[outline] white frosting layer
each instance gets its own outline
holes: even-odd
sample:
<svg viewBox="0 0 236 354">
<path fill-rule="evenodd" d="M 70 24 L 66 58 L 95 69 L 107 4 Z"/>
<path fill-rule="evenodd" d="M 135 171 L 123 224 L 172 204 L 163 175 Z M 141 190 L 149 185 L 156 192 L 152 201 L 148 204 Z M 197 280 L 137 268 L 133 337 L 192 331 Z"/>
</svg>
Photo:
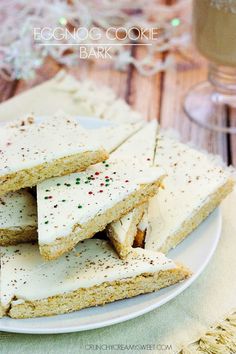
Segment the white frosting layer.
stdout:
<svg viewBox="0 0 236 354">
<path fill-rule="evenodd" d="M 153 120 L 145 125 L 145 126 L 129 139 L 118 148 L 112 155 L 113 157 L 118 158 L 126 157 L 128 155 L 129 158 L 133 160 L 138 160 L 142 164 L 146 166 L 153 166 L 154 153 L 156 145 L 156 141 L 157 127 L 158 125 L 156 120 Z"/>
<path fill-rule="evenodd" d="M 138 229 L 143 232 L 147 229 L 148 223 L 148 211 L 147 213 L 148 206 L 144 213 L 142 218 L 138 225 Z M 150 204 L 150 201 L 149 202 Z"/>
<path fill-rule="evenodd" d="M 96 239 L 92 239 L 81 242 L 72 252 L 54 261 L 46 262 L 42 262 L 37 245 L 24 244 L 16 246 L 12 246 L 5 249 L 2 259 L 2 275 L 1 284 L 3 305 L 6 307 L 14 296 L 20 300 L 32 300 L 42 299 L 52 296 L 70 292 L 82 288 L 87 288 L 107 282 L 118 280 L 124 280 L 145 273 L 151 273 L 175 268 L 175 263 L 160 253 L 148 251 L 141 249 L 135 249 L 136 255 L 132 254 L 124 262 L 119 258 L 108 242 Z"/>
<path fill-rule="evenodd" d="M 131 159 L 138 159 L 145 166 L 152 166 L 154 157 L 154 153 L 156 145 L 157 121 L 154 120 L 149 123 L 131 138 L 124 143 L 121 147 L 114 152 L 112 156 L 120 157 L 124 156 L 128 153 Z M 114 237 L 119 243 L 124 244 L 128 241 L 128 233 L 132 224 L 137 218 L 137 214 L 139 214 L 139 210 L 133 210 L 125 216 L 118 221 L 111 224 L 110 227 L 113 228 L 114 233 Z"/>
<path fill-rule="evenodd" d="M 158 180 L 164 173 L 163 169 L 151 167 L 144 168 L 137 161 L 131 162 L 128 160 L 117 160 L 111 157 L 107 162 L 101 163 L 91 166 L 85 171 L 47 180 L 37 186 L 38 222 L 39 244 L 49 244 L 54 242 L 57 237 L 66 237 L 72 230 L 75 225 L 81 225 L 92 219 L 96 216 L 103 213 L 107 210 L 126 198 L 135 191 L 139 189 L 142 184 L 151 183 Z"/>
<path fill-rule="evenodd" d="M 155 160 L 155 164 L 165 169 L 168 174 L 164 181 L 164 189 L 160 189 L 158 195 L 151 199 L 149 203 L 148 214 L 148 225 L 145 242 L 145 248 L 151 250 L 158 250 L 164 244 L 168 237 L 181 229 L 183 223 L 193 216 L 209 199 L 212 194 L 227 181 L 230 176 L 229 172 L 216 165 L 208 156 L 164 135 L 161 135 L 158 139 L 158 143 Z"/>
<path fill-rule="evenodd" d="M 130 229 L 132 225 L 132 223 L 135 228 L 137 224 L 137 219 L 141 219 L 143 213 L 144 207 L 143 205 L 140 206 L 134 209 L 119 220 L 115 222 L 112 222 L 109 226 L 112 230 L 113 231 L 113 235 L 112 236 L 110 235 L 109 237 L 112 241 L 112 237 L 113 238 L 121 244 L 123 244 L 127 246 L 128 238 Z M 135 240 L 131 239 L 130 241 L 131 243 Z M 132 244 L 128 245 L 132 247 Z"/>
<path fill-rule="evenodd" d="M 11 229 L 11 230 L 19 228 L 23 228 L 27 226 L 31 226 L 36 227 L 37 223 L 37 214 L 36 201 L 34 197 L 29 193 L 25 189 L 20 191 L 6 194 L 0 197 L 0 229 Z"/>
<path fill-rule="evenodd" d="M 39 267 L 45 263 L 40 255 L 38 248 L 38 245 L 26 244 L 20 244 L 16 246 L 1 247 L 1 302 L 4 307 L 8 305 L 10 301 L 18 287 L 26 282 L 26 280 L 30 278 L 32 272 Z M 33 290 L 33 291 L 37 292 L 37 287 Z M 37 286 L 39 287 L 42 286 L 38 284 Z"/>
<path fill-rule="evenodd" d="M 91 139 L 93 139 L 102 146 L 110 153 L 114 151 L 118 147 L 122 144 L 133 134 L 137 131 L 143 126 L 143 122 L 139 122 L 135 123 L 125 123 L 119 124 L 113 123 L 109 126 L 101 127 L 97 129 L 91 129 L 89 130 Z"/>
<path fill-rule="evenodd" d="M 89 131 L 82 128 L 75 120 L 61 113 L 49 118 L 41 119 L 41 122 L 37 122 L 33 119 L 22 121 L 17 121 L 0 128 L 0 175 L 3 175 L 24 169 L 33 167 L 46 162 L 51 162 L 56 159 L 88 151 L 97 151 L 100 147 L 100 142 L 89 136 Z"/>
</svg>

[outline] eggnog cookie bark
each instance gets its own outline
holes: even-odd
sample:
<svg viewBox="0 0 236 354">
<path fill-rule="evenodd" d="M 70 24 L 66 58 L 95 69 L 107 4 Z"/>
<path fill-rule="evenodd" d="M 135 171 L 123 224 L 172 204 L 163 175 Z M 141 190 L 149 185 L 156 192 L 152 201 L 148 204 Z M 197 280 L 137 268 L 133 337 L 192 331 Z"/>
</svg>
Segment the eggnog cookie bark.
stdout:
<svg viewBox="0 0 236 354">
<path fill-rule="evenodd" d="M 28 244 L 5 248 L 2 259 L 2 304 L 8 316 L 15 318 L 26 318 L 42 316 L 47 316 L 66 313 L 93 306 L 101 305 L 118 300 L 135 296 L 141 294 L 152 292 L 186 279 L 191 274 L 185 267 L 178 265 L 160 253 L 139 249 L 134 250 L 135 256 L 131 253 L 125 261 L 121 260 L 111 246 L 108 241 L 93 239 L 82 242 L 70 253 L 50 262 L 41 263 L 42 259 L 36 245 Z M 14 278 L 14 284 L 11 283 Z"/>
<path fill-rule="evenodd" d="M 44 264 L 44 260 L 40 256 L 39 252 L 36 252 L 36 248 L 37 250 L 39 245 L 31 243 L 24 243 L 16 245 L 1 247 L 1 273 L 0 286 L 1 294 L 0 299 L 2 311 L 5 315 L 8 308 L 11 300 L 15 290 L 20 284 L 24 284 L 29 277 L 31 273 L 37 269 L 37 267 L 41 268 Z"/>
<path fill-rule="evenodd" d="M 164 189 L 160 190 L 157 196 L 150 200 L 148 210 L 148 223 L 145 241 L 145 249 L 159 251 L 166 253 L 180 242 L 200 224 L 219 204 L 232 190 L 234 183 L 229 170 L 223 168 L 215 163 L 214 159 L 206 155 L 162 134 L 159 136 L 155 160 L 155 164 L 164 168 L 167 173 L 164 183 Z"/>
<path fill-rule="evenodd" d="M 132 246 L 135 238 L 137 234 L 137 227 L 142 217 L 147 206 L 146 204 L 143 204 L 138 207 L 134 209 L 119 220 L 111 223 L 107 227 L 107 234 L 120 258 L 125 259 L 132 250 Z"/>
<path fill-rule="evenodd" d="M 141 122 L 129 123 L 123 123 L 119 124 L 111 122 L 105 122 L 109 125 L 102 126 L 95 129 L 89 129 L 91 139 L 93 139 L 99 143 L 104 147 L 107 152 L 111 153 L 118 149 L 131 137 L 144 126 L 145 126 L 145 122 Z M 101 123 L 104 124 L 104 121 Z M 89 120 L 89 118 L 86 119 Z"/>
<path fill-rule="evenodd" d="M 3 306 L 2 307 L 1 298 L 1 267 L 0 270 L 0 318 L 2 318 L 5 314 L 5 310 Z M 1 255 L 0 258 L 1 260 Z"/>
<path fill-rule="evenodd" d="M 0 305 L 0 318 L 2 318 L 5 314 L 5 312 L 1 304 Z M 1 293 L 0 295 L 1 297 Z M 0 297 L 0 299 L 1 299 L 1 298 Z"/>
<path fill-rule="evenodd" d="M 137 227 L 137 232 L 135 236 L 134 243 L 134 247 L 140 247 L 144 248 L 144 243 L 146 231 L 148 223 L 148 217 L 147 213 L 148 211 L 148 207 L 149 203 L 147 203 L 147 207 L 146 207 L 142 217 Z"/>
<path fill-rule="evenodd" d="M 143 167 L 140 163 L 128 159 L 120 160 L 112 157 L 108 160 L 90 167 L 85 171 L 47 180 L 37 186 L 38 222 L 38 237 L 41 254 L 47 259 L 53 259 L 72 249 L 78 242 L 91 237 L 97 232 L 104 230 L 107 224 L 119 219 L 133 209 L 143 203 L 144 203 L 157 192 L 164 176 L 164 171 L 160 168 Z"/>
<path fill-rule="evenodd" d="M 149 123 L 138 132 L 129 139 L 118 149 L 113 153 L 113 156 L 120 157 L 128 155 L 131 160 L 136 160 L 140 162 L 144 166 L 152 166 L 153 162 L 156 144 L 157 124 L 156 120 Z M 137 225 L 140 221 L 145 209 L 145 205 L 132 211 L 119 220 L 112 223 L 108 225 L 107 229 L 107 233 L 116 250 L 121 258 L 125 258 L 129 253 L 132 249 L 135 237 L 137 233 Z"/>
<path fill-rule="evenodd" d="M 0 197 L 0 246 L 13 245 L 24 242 L 30 242 L 37 239 L 37 215 L 36 200 L 27 190 L 21 190 L 16 192 L 10 192 Z"/>
<path fill-rule="evenodd" d="M 153 166 L 155 147 L 156 149 L 157 138 L 158 124 L 156 120 L 151 120 L 153 121 L 147 123 L 138 131 L 132 136 L 128 139 L 117 149 L 112 154 L 113 158 L 120 158 L 127 157 L 133 160 L 137 161 L 146 166 Z M 140 124 L 139 122 L 134 124 Z"/>
<path fill-rule="evenodd" d="M 34 118 L 30 118 L 10 124 L 8 124 L 0 128 L 0 195 L 26 187 L 34 186 L 41 181 L 54 176 L 58 176 L 86 169 L 89 165 L 102 161 L 108 157 L 107 153 L 94 138 L 90 138 L 89 131 L 82 128 L 75 120 L 64 115 L 59 117 L 55 116 L 48 119 L 41 119 L 36 121 Z"/>
</svg>

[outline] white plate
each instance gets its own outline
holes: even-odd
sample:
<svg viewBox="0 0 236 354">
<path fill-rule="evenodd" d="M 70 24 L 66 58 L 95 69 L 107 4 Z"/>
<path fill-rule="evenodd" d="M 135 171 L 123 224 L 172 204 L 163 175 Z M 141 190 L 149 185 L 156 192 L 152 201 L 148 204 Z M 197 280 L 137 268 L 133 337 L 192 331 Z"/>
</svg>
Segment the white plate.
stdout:
<svg viewBox="0 0 236 354">
<path fill-rule="evenodd" d="M 150 294 L 142 295 L 130 299 L 122 300 L 103 306 L 95 307 L 64 315 L 31 319 L 18 319 L 4 318 L 0 319 L 0 330 L 10 332 L 39 334 L 64 333 L 95 329 L 122 322 L 137 317 L 163 305 L 178 295 L 194 282 L 204 269 L 210 260 L 215 250 L 221 234 L 221 217 L 220 210 L 216 209 L 195 231 L 174 250 L 170 252 L 168 256 L 176 261 L 183 263 L 193 271 L 193 276 L 183 282 Z M 86 118 L 86 128 L 89 119 L 93 128 L 96 122 L 96 128 L 105 124 L 98 120 Z M 85 119 L 81 118 L 80 120 L 82 124 Z"/>
</svg>

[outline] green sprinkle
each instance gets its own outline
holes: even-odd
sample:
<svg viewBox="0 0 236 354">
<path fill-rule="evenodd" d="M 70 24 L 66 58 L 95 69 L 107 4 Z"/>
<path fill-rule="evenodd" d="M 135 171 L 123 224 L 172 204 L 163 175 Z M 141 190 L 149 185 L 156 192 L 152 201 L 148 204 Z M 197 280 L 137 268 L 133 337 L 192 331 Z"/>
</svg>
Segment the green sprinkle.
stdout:
<svg viewBox="0 0 236 354">
<path fill-rule="evenodd" d="M 82 208 L 82 205 L 78 205 L 78 208 Z"/>
<path fill-rule="evenodd" d="M 49 192 L 51 190 L 46 189 L 46 192 Z"/>
<path fill-rule="evenodd" d="M 171 25 L 174 27 L 176 27 L 180 25 L 180 19 L 179 18 L 175 18 L 171 20 Z"/>
<path fill-rule="evenodd" d="M 109 186 L 109 183 L 106 183 L 105 185 L 106 187 Z"/>
<path fill-rule="evenodd" d="M 79 181 L 82 179 L 79 177 L 77 177 L 76 180 Z"/>
<path fill-rule="evenodd" d="M 63 198 L 62 202 L 66 202 L 65 198 L 64 200 Z"/>
<path fill-rule="evenodd" d="M 60 186 L 62 184 L 58 183 L 57 182 L 57 186 Z"/>
<path fill-rule="evenodd" d="M 105 179 L 106 183 L 107 182 L 111 181 L 109 179 Z"/>
<path fill-rule="evenodd" d="M 66 26 L 67 22 L 67 19 L 65 17 L 61 17 L 59 18 L 59 22 L 62 26 Z"/>
<path fill-rule="evenodd" d="M 89 182 L 90 181 L 85 181 L 85 184 L 88 184 Z"/>
<path fill-rule="evenodd" d="M 76 184 L 79 185 L 80 183 L 80 181 L 76 181 Z"/>
<path fill-rule="evenodd" d="M 48 221 L 45 221 L 45 224 L 48 224 Z"/>
<path fill-rule="evenodd" d="M 109 164 L 105 164 L 105 167 L 109 167 Z"/>
<path fill-rule="evenodd" d="M 45 195 L 44 199 L 48 199 L 47 195 L 46 197 Z"/>
</svg>

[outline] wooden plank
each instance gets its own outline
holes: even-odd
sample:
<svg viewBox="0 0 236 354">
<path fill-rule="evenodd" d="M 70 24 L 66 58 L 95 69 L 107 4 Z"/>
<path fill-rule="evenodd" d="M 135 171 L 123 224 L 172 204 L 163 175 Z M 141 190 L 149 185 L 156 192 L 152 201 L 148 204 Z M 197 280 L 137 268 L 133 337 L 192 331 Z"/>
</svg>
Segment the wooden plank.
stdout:
<svg viewBox="0 0 236 354">
<path fill-rule="evenodd" d="M 158 119 L 159 121 L 160 111 L 161 92 L 162 78 L 163 73 L 158 73 L 154 75 L 149 77 L 140 75 L 136 69 L 132 69 L 131 73 L 129 94 L 128 101 L 134 109 L 141 113 L 145 120 Z M 142 47 L 135 47 L 134 52 L 134 57 L 137 59 L 141 59 L 145 54 L 146 49 Z M 156 54 L 156 60 L 160 60 L 162 58 L 160 54 Z"/>
<path fill-rule="evenodd" d="M 110 86 L 120 97 L 126 98 L 126 89 L 128 74 L 128 72 L 122 72 L 112 69 L 111 63 L 99 61 L 95 62 L 89 62 L 81 60 L 78 67 L 68 69 L 67 71 L 72 74 L 76 77 L 80 79 L 90 79 L 96 81 L 98 84 Z M 17 94 L 23 91 L 41 83 L 44 81 L 49 79 L 54 76 L 57 72 L 63 68 L 63 67 L 50 58 L 48 58 L 43 66 L 38 70 L 34 79 L 27 81 L 20 80 L 17 85 L 15 92 Z"/>
<path fill-rule="evenodd" d="M 183 111 L 183 100 L 185 95 L 192 86 L 198 82 L 205 80 L 207 76 L 207 66 L 203 63 L 199 65 L 193 63 L 187 62 L 181 58 L 178 58 L 177 68 L 167 71 L 164 76 L 161 106 L 161 124 L 163 128 L 174 128 L 179 132 L 183 141 L 191 141 L 195 145 L 212 153 L 220 154 L 225 161 L 228 162 L 227 151 L 227 140 L 225 134 L 217 133 L 208 130 L 200 127 L 190 121 Z"/>
<path fill-rule="evenodd" d="M 34 78 L 30 80 L 24 81 L 26 80 L 22 80 L 18 81 L 15 92 L 15 94 L 18 94 L 22 92 L 47 80 L 51 78 L 56 75 L 56 74 L 62 67 L 62 66 L 58 64 L 55 60 L 51 58 L 47 58 L 45 61 L 44 65 L 38 70 L 37 71 Z"/>
<path fill-rule="evenodd" d="M 131 106 L 140 113 L 145 120 L 160 119 L 160 109 L 161 105 L 162 89 L 163 73 L 161 72 L 155 74 L 151 76 L 144 76 L 139 73 L 135 68 L 132 68 L 130 74 L 129 87 L 130 85 L 129 92 L 128 101 Z M 137 46 L 133 48 L 133 55 L 135 59 L 139 60 L 143 58 L 147 53 L 147 49 L 141 46 Z M 156 53 L 155 60 L 158 61 L 163 59 L 163 54 Z M 168 4 L 168 0 L 159 0 L 159 3 Z"/>
<path fill-rule="evenodd" d="M 76 77 L 80 79 L 89 79 L 95 81 L 98 85 L 111 87 L 120 98 L 127 99 L 128 84 L 128 80 L 130 68 L 128 66 L 127 70 L 122 72 L 114 69 L 112 63 L 108 60 L 99 60 L 87 62 L 82 59 L 78 67 L 78 68 L 71 69 L 68 71 Z"/>
<path fill-rule="evenodd" d="M 0 102 L 2 102 L 9 98 L 13 95 L 14 95 L 15 90 L 16 86 L 16 81 L 7 81 L 0 77 Z"/>
</svg>

